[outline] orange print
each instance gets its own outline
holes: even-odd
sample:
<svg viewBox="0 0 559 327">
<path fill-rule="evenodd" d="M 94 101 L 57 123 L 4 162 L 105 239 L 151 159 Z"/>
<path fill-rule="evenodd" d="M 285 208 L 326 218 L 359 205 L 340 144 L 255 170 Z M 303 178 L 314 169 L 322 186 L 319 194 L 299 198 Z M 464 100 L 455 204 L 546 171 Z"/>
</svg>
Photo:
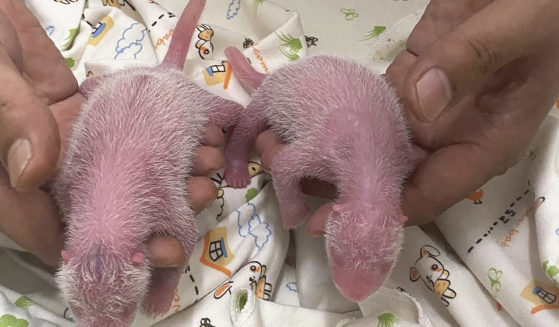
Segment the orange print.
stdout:
<svg viewBox="0 0 559 327">
<path fill-rule="evenodd" d="M 481 189 L 478 190 L 472 193 L 467 197 L 475 203 L 473 204 L 481 204 L 482 202 L 481 200 L 483 196 L 483 190 Z"/>
<path fill-rule="evenodd" d="M 156 42 L 155 49 L 156 49 L 161 45 L 165 45 L 167 40 L 169 40 L 171 37 L 174 31 L 174 29 L 170 29 L 165 35 L 157 39 L 157 44 Z"/>
<path fill-rule="evenodd" d="M 171 309 L 173 309 L 173 312 L 176 313 L 180 310 L 180 299 L 181 299 L 177 291 L 177 289 L 175 289 L 175 294 L 173 300 Z"/>
<path fill-rule="evenodd" d="M 263 59 L 264 58 L 260 55 L 260 51 L 257 48 L 253 47 L 252 47 L 254 55 L 255 53 L 256 58 L 260 63 L 262 67 L 266 73 L 269 73 L 269 70 Z"/>
</svg>

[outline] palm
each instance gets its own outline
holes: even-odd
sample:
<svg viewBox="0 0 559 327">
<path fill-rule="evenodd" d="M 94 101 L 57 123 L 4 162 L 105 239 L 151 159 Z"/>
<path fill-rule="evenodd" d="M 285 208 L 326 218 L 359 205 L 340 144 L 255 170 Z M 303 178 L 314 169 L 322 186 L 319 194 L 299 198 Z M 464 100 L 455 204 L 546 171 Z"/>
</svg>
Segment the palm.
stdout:
<svg viewBox="0 0 559 327">
<path fill-rule="evenodd" d="M 407 115 L 417 144 L 431 153 L 425 162 L 419 166 L 412 176 L 408 188 L 404 194 L 406 211 L 416 223 L 441 213 L 450 205 L 462 199 L 493 176 L 501 173 L 518 161 L 554 100 L 559 84 L 556 77 L 559 72 L 559 64 L 555 61 L 559 54 L 559 45 L 547 47 L 544 51 L 531 53 L 502 67 L 461 99 L 447 107 L 444 114 L 432 122 L 420 122 L 412 113 Z M 408 40 L 407 49 L 400 54 L 386 72 L 402 95 L 406 73 L 428 46 L 448 33 L 492 1 L 484 0 L 470 1 L 466 0 L 446 1 L 433 0 Z M 459 192 L 455 190 L 437 190 L 440 200 L 433 199 L 432 178 L 442 179 L 445 185 L 462 184 L 469 186 Z M 480 76 L 486 72 L 479 71 Z M 464 70 L 472 68 L 465 66 Z"/>
<path fill-rule="evenodd" d="M 52 166 L 56 158 L 52 152 L 58 150 L 58 143 L 51 129 L 57 127 L 60 138 L 60 150 L 58 164 L 64 156 L 73 123 L 85 98 L 78 92 L 77 82 L 59 52 L 33 16 L 20 0 L 0 0 L 0 42 L 0 56 L 0 66 L 4 63 L 12 72 L 16 67 L 26 83 L 19 83 L 15 91 L 22 91 L 25 96 L 18 94 L 10 94 L 16 104 L 22 98 L 33 98 L 24 105 L 18 105 L 17 110 L 36 111 L 37 101 L 49 107 L 50 113 L 39 115 L 34 114 L 34 119 L 42 122 L 43 133 L 42 139 L 49 143 L 50 149 L 34 148 L 36 160 L 42 160 L 44 165 Z M 0 169 L 0 230 L 20 245 L 47 263 L 55 265 L 63 245 L 63 227 L 56 206 L 49 195 L 43 190 L 34 188 L 24 193 L 19 193 L 11 187 L 8 174 Z M 216 125 L 210 124 L 204 136 L 204 145 L 198 148 L 197 157 L 193 169 L 193 177 L 186 181 L 189 190 L 189 202 L 193 210 L 198 212 L 208 205 L 209 200 L 215 199 L 217 190 L 213 182 L 205 176 L 222 167 L 224 158 L 218 148 L 223 144 L 223 133 Z M 157 237 L 150 240 L 148 246 L 152 254 L 152 265 L 157 266 L 180 265 L 184 259 L 184 252 L 179 242 L 172 238 Z M 34 178 L 40 182 L 51 176 L 53 170 L 46 168 L 41 175 Z M 0 123 L 11 123 L 11 116 L 4 121 L 0 119 Z M 2 49 L 9 54 L 8 58 L 3 57 Z M 50 161 L 43 159 L 48 156 L 54 159 Z M 12 62 L 1 62 L 5 58 Z M 34 128 L 34 132 L 41 133 Z"/>
<path fill-rule="evenodd" d="M 63 144 L 69 133 L 71 123 L 79 110 L 82 99 L 79 94 L 76 80 L 58 51 L 35 18 L 20 1 L 0 1 L 0 10 L 6 15 L 0 15 L 0 19 L 5 28 L 2 38 L 13 41 L 3 44 L 13 60 L 13 65 L 6 63 L 10 68 L 16 67 L 28 86 L 27 90 L 38 99 L 29 101 L 20 110 L 37 110 L 42 118 L 53 120 L 33 105 L 39 101 L 50 108 L 57 123 Z M 0 211 L 4 214 L 0 218 L 0 229 L 24 248 L 30 251 L 46 262 L 52 264 L 56 263 L 59 252 L 63 244 L 62 227 L 56 206 L 48 194 L 40 189 L 33 189 L 21 194 L 11 188 L 9 179 L 5 171 L 0 171 Z M 16 99 L 23 96 L 17 94 L 11 94 Z M 26 95 L 24 101 L 31 96 Z"/>
</svg>

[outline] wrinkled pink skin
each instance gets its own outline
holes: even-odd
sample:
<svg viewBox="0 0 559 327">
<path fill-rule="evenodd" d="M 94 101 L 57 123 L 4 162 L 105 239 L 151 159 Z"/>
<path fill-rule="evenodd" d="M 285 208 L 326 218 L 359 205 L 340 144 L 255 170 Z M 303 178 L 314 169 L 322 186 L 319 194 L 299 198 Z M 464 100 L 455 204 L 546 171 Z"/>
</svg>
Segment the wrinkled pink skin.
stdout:
<svg viewBox="0 0 559 327">
<path fill-rule="evenodd" d="M 127 69 L 111 74 L 87 79 L 79 88 L 86 98 L 74 127 L 65 161 L 54 183 L 52 192 L 67 223 L 66 246 L 62 254 L 64 261 L 56 279 L 76 319 L 77 326 L 91 327 L 96 326 L 120 327 L 129 326 L 142 302 L 150 314 L 164 314 L 170 307 L 176 286 L 184 267 L 151 269 L 145 242 L 153 235 L 170 236 L 180 240 L 187 260 L 195 245 L 198 235 L 192 212 L 187 201 L 186 180 L 189 176 L 195 153 L 206 126 L 210 121 L 222 126 L 234 125 L 242 107 L 203 90 L 185 77 L 182 68 L 187 49 L 180 42 L 190 43 L 190 38 L 205 2 L 201 0 L 192 0 L 186 10 L 178 24 L 169 52 L 162 65 L 155 67 Z"/>
<path fill-rule="evenodd" d="M 293 228 L 302 223 L 308 213 L 299 183 L 305 177 L 314 177 L 337 185 L 339 195 L 326 227 L 326 244 L 333 280 L 343 295 L 353 301 L 360 301 L 379 288 L 389 274 L 402 243 L 402 228 L 406 218 L 401 212 L 400 205 L 402 183 L 413 167 L 412 152 L 407 129 L 394 91 L 383 78 L 354 63 L 334 57 L 326 56 L 309 57 L 284 67 L 264 78 L 252 69 L 236 49 L 228 48 L 226 54 L 236 74 L 253 87 L 263 80 L 231 136 L 226 151 L 226 167 L 225 178 L 230 185 L 241 187 L 247 184 L 246 167 L 248 155 L 258 133 L 269 127 L 288 145 L 275 157 L 271 170 L 285 228 Z"/>
</svg>

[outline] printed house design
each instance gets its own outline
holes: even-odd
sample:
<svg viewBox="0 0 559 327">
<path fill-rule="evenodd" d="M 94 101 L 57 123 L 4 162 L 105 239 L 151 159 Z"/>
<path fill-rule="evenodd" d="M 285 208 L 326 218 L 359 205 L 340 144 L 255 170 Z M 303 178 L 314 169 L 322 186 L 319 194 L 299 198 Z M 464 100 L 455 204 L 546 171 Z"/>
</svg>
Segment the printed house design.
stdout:
<svg viewBox="0 0 559 327">
<path fill-rule="evenodd" d="M 92 33 L 87 43 L 96 46 L 104 37 L 110 29 L 114 26 L 114 22 L 110 16 L 106 16 L 102 19 L 96 24 Z"/>
<path fill-rule="evenodd" d="M 223 88 L 227 90 L 231 75 L 231 70 L 230 65 L 227 61 L 223 61 L 222 64 L 212 65 L 208 67 L 203 71 L 203 75 L 206 83 L 209 86 L 218 84 L 223 83 Z"/>
<path fill-rule="evenodd" d="M 550 309 L 559 309 L 559 304 L 557 301 L 557 295 L 559 291 L 556 287 L 539 281 L 532 281 L 528 283 L 522 291 L 520 295 L 525 299 L 532 303 L 534 306 L 529 313 L 534 314 L 540 311 Z"/>
<path fill-rule="evenodd" d="M 231 271 L 226 268 L 226 267 L 235 257 L 228 244 L 227 235 L 227 227 L 217 227 L 207 233 L 204 240 L 204 248 L 200 260 L 201 263 L 223 273 L 229 277 L 231 276 Z"/>
</svg>

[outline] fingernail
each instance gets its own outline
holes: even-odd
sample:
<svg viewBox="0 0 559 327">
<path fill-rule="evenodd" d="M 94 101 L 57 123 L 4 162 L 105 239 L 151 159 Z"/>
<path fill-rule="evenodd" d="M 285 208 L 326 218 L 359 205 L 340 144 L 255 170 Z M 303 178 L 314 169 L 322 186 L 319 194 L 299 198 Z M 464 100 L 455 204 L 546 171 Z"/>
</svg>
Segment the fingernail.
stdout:
<svg viewBox="0 0 559 327">
<path fill-rule="evenodd" d="M 11 186 L 15 188 L 17 185 L 20 176 L 27 164 L 32 155 L 31 144 L 29 140 L 25 139 L 17 139 L 12 145 L 8 151 L 7 162 L 7 168 L 10 178 Z"/>
<path fill-rule="evenodd" d="M 308 230 L 307 228 L 306 232 L 308 236 L 314 238 L 323 237 L 325 234 L 325 232 L 321 230 Z"/>
<path fill-rule="evenodd" d="M 448 79 L 444 72 L 436 68 L 432 68 L 425 73 L 424 73 L 416 85 L 417 94 L 422 113 L 427 120 L 431 121 L 438 117 L 439 115 L 452 99 L 452 90 Z"/>
</svg>

